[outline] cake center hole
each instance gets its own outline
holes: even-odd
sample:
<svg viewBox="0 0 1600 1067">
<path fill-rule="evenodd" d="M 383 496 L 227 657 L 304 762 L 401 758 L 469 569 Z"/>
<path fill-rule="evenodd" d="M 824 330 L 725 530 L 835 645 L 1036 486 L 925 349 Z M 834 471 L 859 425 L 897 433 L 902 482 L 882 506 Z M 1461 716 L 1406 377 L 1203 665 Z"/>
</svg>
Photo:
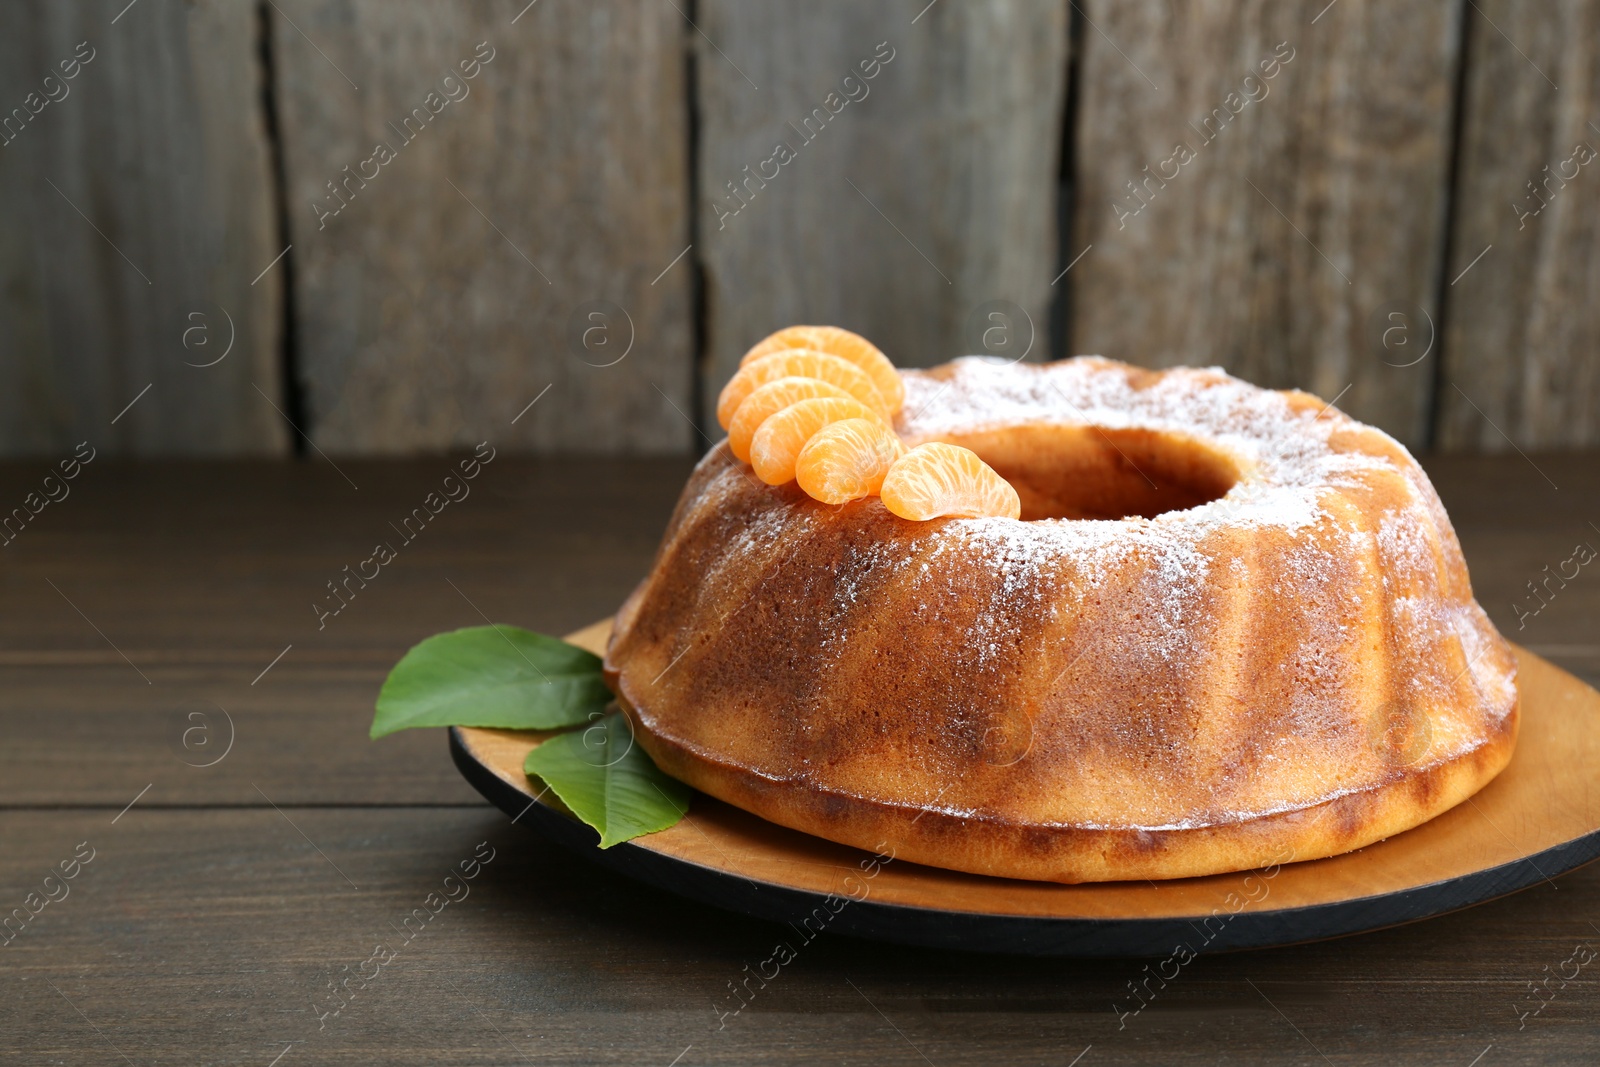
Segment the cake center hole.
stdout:
<svg viewBox="0 0 1600 1067">
<path fill-rule="evenodd" d="M 1018 491 L 1023 521 L 1060 518 L 1106 520 L 1137 516 L 1150 517 L 1197 506 L 1222 497 L 1238 481 L 1239 471 L 1233 460 L 1221 451 L 1195 438 L 1152 430 L 1038 425 L 946 438 L 977 453 Z"/>
</svg>

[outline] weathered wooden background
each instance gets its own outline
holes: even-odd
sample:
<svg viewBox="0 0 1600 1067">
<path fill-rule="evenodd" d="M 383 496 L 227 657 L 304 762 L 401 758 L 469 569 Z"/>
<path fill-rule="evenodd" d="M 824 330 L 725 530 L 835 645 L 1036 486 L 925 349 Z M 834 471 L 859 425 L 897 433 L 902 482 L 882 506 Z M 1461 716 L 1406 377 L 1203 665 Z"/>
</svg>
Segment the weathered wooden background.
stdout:
<svg viewBox="0 0 1600 1067">
<path fill-rule="evenodd" d="M 1600 444 L 1600 107 L 1600 0 L 1327 0 L 1170 4 L 1149 0 L 915 0 L 867 5 L 836 0 L 475 0 L 451 4 L 370 0 L 40 0 L 7 8 L 0 40 L 0 455 L 48 457 L 86 440 L 109 455 L 384 454 L 440 451 L 478 443 L 542 452 L 687 452 L 715 433 L 708 405 L 747 346 L 781 324 L 818 320 L 861 330 L 905 366 L 991 348 L 1037 360 L 1088 351 L 1147 365 L 1217 364 L 1264 385 L 1306 387 L 1423 450 L 1556 449 Z"/>
</svg>

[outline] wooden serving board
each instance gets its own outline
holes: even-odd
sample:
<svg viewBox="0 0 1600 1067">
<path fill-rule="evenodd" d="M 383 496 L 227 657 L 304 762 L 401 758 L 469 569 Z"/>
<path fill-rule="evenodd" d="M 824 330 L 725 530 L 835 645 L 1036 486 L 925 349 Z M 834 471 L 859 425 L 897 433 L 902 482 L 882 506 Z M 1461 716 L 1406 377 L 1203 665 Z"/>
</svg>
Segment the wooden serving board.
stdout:
<svg viewBox="0 0 1600 1067">
<path fill-rule="evenodd" d="M 822 929 L 877 939 L 949 948 L 1064 956 L 1165 956 L 1184 944 L 1194 953 L 1302 942 L 1377 929 L 1453 911 L 1538 884 L 1600 857 L 1600 692 L 1524 649 L 1516 648 L 1522 720 L 1518 745 L 1509 767 L 1473 798 L 1423 825 L 1354 853 L 1258 871 L 1165 881 L 1062 885 L 979 876 L 897 861 L 874 863 L 869 853 L 781 827 L 697 792 L 687 817 L 667 830 L 600 851 L 596 832 L 578 822 L 548 795 L 539 802 L 522 768 L 527 753 L 547 735 L 461 727 L 451 729 L 451 752 L 464 775 L 497 806 L 605 866 L 683 895 L 756 916 L 788 922 L 806 940 Z M 609 619 L 567 637 L 574 643 L 601 653 L 611 625 Z"/>
</svg>

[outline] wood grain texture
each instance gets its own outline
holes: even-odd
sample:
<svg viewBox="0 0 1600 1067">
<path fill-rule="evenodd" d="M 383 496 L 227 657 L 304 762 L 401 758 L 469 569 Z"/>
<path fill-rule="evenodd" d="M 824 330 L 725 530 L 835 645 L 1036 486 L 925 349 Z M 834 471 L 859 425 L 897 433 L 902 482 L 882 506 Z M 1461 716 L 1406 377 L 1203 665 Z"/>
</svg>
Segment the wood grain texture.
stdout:
<svg viewBox="0 0 1600 1067">
<path fill-rule="evenodd" d="M 749 346 L 782 325 L 817 322 L 844 326 L 868 336 L 901 366 L 927 366 L 978 350 L 967 338 L 969 321 L 988 300 L 1010 301 L 1031 321 L 1010 326 L 1034 335 L 1030 359 L 1046 358 L 1050 282 L 1055 273 L 1055 194 L 1062 123 L 1067 35 L 1065 3 L 1017 0 L 981 5 L 907 3 L 865 6 L 838 2 L 804 5 L 706 0 L 697 7 L 696 59 L 701 141 L 697 219 L 707 287 L 706 411 Z M 859 63 L 875 63 L 885 57 L 872 79 L 863 78 Z M 786 164 L 775 150 L 781 143 L 794 154 Z"/>
<path fill-rule="evenodd" d="M 1600 6 L 1583 1 L 1536 7 L 1483 0 L 1467 13 L 1469 27 L 1448 304 L 1444 375 L 1439 394 L 1438 445 L 1449 449 L 1499 451 L 1591 445 L 1600 441 L 1600 200 Z"/>
<path fill-rule="evenodd" d="M 1335 1064 L 1468 1063 L 1488 1045 L 1499 1064 L 1587 1063 L 1600 1033 L 1592 981 L 1574 982 L 1520 1032 L 1514 1009 L 1533 981 L 1596 936 L 1582 917 L 1600 911 L 1600 869 L 1587 868 L 1520 895 L 1426 923 L 1323 944 L 1197 959 L 1133 1015 L 1130 991 L 1161 961 L 1036 960 L 904 948 L 823 935 L 805 944 L 788 925 L 747 920 L 605 874 L 484 809 L 332 809 L 160 810 L 139 804 L 112 825 L 118 810 L 0 812 L 0 880 L 13 907 L 84 840 L 97 851 L 61 902 L 50 904 L 3 950 L 9 989 L 0 1011 L 10 1050 L 37 1061 L 121 1062 L 106 1039 L 136 1062 L 268 1063 L 292 1043 L 285 1061 L 428 1064 L 543 1063 L 682 1064 L 1064 1064 L 1093 1044 L 1083 1064 L 1281 1064 Z M 461 901 L 443 907 L 408 944 L 396 929 L 485 840 L 494 852 Z M 346 1008 L 319 1027 L 318 1011 L 334 1007 L 327 983 L 355 975 L 380 943 L 399 956 L 365 987 L 352 976 Z M 734 990 L 782 941 L 797 948 L 797 959 L 755 992 L 742 1012 Z"/>
<path fill-rule="evenodd" d="M 732 989 L 792 932 L 653 891 L 580 862 L 485 807 L 365 807 L 369 804 L 457 805 L 463 794 L 437 730 L 368 743 L 361 703 L 386 665 L 421 635 L 475 620 L 447 576 L 491 616 L 561 633 L 611 610 L 648 563 L 687 466 L 667 460 L 517 461 L 497 459 L 369 591 L 319 633 L 306 603 L 318 588 L 434 484 L 444 461 L 340 463 L 359 493 L 324 463 L 93 465 L 14 542 L 0 574 L 0 810 L 0 912 L 14 908 L 83 840 L 99 850 L 62 902 L 48 905 L 0 955 L 7 994 L 0 1002 L 5 1048 L 25 1061 L 122 1062 L 101 1034 L 136 1062 L 207 1062 L 292 1063 L 615 1063 L 690 1064 L 1028 1064 L 1104 1064 L 1308 1064 L 1467 1063 L 1494 1044 L 1479 1065 L 1589 1063 L 1600 1029 L 1590 969 L 1520 1030 L 1516 1010 L 1581 940 L 1600 947 L 1586 917 L 1600 915 L 1600 866 L 1458 915 L 1342 941 L 1194 960 L 1134 1017 L 1130 990 L 1160 963 L 1023 959 L 921 950 L 821 936 L 738 1014 Z M 1429 470 L 1457 525 L 1480 599 L 1506 632 L 1570 668 L 1600 672 L 1600 583 L 1587 569 L 1517 635 L 1510 593 L 1569 553 L 1600 483 L 1593 455 L 1532 457 L 1565 488 L 1554 494 L 1519 456 L 1430 460 Z M 348 974 L 484 839 L 498 851 L 463 902 L 447 906 L 374 984 L 320 1030 L 311 1001 Z M 239 712 L 237 749 L 213 770 L 181 767 L 166 746 L 172 718 L 154 692 L 165 684 Z M 48 576 L 153 679 L 148 686 L 47 583 Z M 8 499 L 32 486 L 39 467 L 0 465 L 0 493 Z M 290 640 L 296 647 L 252 689 L 249 681 Z"/>
<path fill-rule="evenodd" d="M 452 468 L 449 460 L 340 463 L 359 491 L 324 464 L 256 463 L 86 467 L 66 500 L 49 506 L 8 546 L 0 579 L 0 737 L 0 804 L 125 803 L 147 784 L 156 803 L 259 803 L 252 781 L 282 803 L 462 803 L 476 797 L 450 766 L 441 731 L 410 731 L 375 743 L 366 740 L 374 701 L 387 671 L 411 645 L 432 633 L 491 620 L 558 634 L 612 611 L 645 573 L 689 468 L 684 459 L 522 461 L 503 454 L 480 472 L 465 499 L 450 504 L 407 544 L 394 530 Z M 312 604 L 335 605 L 326 583 L 344 578 L 381 540 L 394 545 L 398 556 L 322 626 Z M 0 467 L 0 499 L 15 500 L 38 483 L 37 468 Z M 202 769 L 227 738 L 229 715 L 237 742 L 222 763 Z M 96 769 L 85 779 L 69 769 L 87 755 Z M 177 747 L 192 725 L 189 749 Z"/>
<path fill-rule="evenodd" d="M 279 251 L 264 115 L 257 15 L 253 5 L 207 0 L 185 3 L 158 0 L 116 15 L 121 5 L 82 2 L 22 6 L 9 13 L 0 42 L 0 103 L 13 123 L 0 136 L 0 450 L 8 455 L 65 454 L 86 438 L 100 453 L 129 455 L 283 454 L 288 442 L 282 419 L 252 383 L 276 402 L 280 395 L 281 273 L 254 280 Z M 120 419 L 116 417 L 149 384 L 151 391 Z M 74 78 L 62 79 L 62 61 L 76 63 Z"/>
<path fill-rule="evenodd" d="M 1411 446 L 1425 445 L 1434 360 L 1406 366 L 1439 319 L 1435 296 L 1441 263 L 1458 12 L 1452 5 L 1348 0 L 1328 8 L 1325 1 L 1284 6 L 1259 3 L 1173 7 L 1157 3 L 1086 3 L 1077 141 L 1073 254 L 1093 246 L 1070 274 L 1071 349 L 1153 366 L 1217 365 L 1263 386 L 1304 388 L 1381 427 Z M 1372 322 L 1395 303 L 1405 307 L 1411 347 L 1386 349 L 1373 337 Z"/>
<path fill-rule="evenodd" d="M 394 5 L 371 1 L 284 0 L 272 20 L 296 272 L 296 333 L 314 438 L 329 453 L 419 453 L 481 442 L 543 451 L 682 452 L 690 443 L 690 268 L 668 266 L 687 245 L 687 125 L 681 19 L 668 5 L 622 0 L 591 4 Z M 582 320 L 596 300 L 616 305 L 606 321 Z M 516 418 L 548 386 L 551 393 L 523 417 Z"/>
</svg>

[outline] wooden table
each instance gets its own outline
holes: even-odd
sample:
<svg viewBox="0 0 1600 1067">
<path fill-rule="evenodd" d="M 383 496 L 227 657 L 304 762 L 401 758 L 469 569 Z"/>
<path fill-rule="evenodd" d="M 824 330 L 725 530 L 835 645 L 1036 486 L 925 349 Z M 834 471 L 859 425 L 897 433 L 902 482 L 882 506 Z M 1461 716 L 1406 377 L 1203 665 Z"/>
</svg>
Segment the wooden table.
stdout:
<svg viewBox="0 0 1600 1067">
<path fill-rule="evenodd" d="M 686 902 L 603 873 L 515 826 L 467 787 L 450 763 L 442 730 L 366 740 L 373 699 L 388 666 L 422 636 L 491 619 L 561 634 L 610 612 L 645 569 L 689 464 L 675 461 L 518 461 L 502 456 L 320 630 L 313 606 L 345 566 L 358 563 L 448 472 L 448 462 L 249 464 L 92 465 L 0 552 L 5 609 L 0 618 L 0 909 L 22 908 L 58 863 L 93 854 L 0 952 L 0 1062 L 254 1064 L 350 1063 L 905 1064 L 1322 1063 L 1535 1064 L 1594 1061 L 1600 1048 L 1600 995 L 1588 970 L 1519 1030 L 1530 990 L 1584 942 L 1600 948 L 1600 867 L 1451 917 L 1335 942 L 1200 959 L 1125 1027 L 1113 1011 L 1142 962 L 1037 960 L 949 954 L 821 937 L 721 1029 L 731 983 L 769 954 L 782 929 Z M 1480 600 L 1506 633 L 1594 683 L 1600 679 L 1600 579 L 1586 569 L 1520 630 L 1513 602 L 1582 540 L 1600 547 L 1600 467 L 1593 456 L 1533 457 L 1542 473 L 1517 457 L 1429 463 L 1464 544 Z M 329 986 L 360 967 L 483 841 L 494 859 L 336 1016 Z M 0 467 L 0 504 L 20 503 L 44 469 Z"/>
</svg>

